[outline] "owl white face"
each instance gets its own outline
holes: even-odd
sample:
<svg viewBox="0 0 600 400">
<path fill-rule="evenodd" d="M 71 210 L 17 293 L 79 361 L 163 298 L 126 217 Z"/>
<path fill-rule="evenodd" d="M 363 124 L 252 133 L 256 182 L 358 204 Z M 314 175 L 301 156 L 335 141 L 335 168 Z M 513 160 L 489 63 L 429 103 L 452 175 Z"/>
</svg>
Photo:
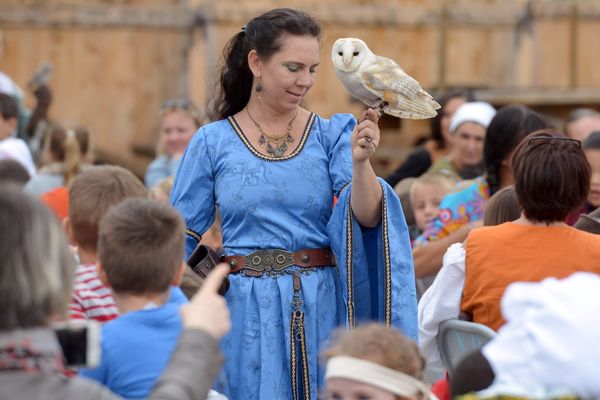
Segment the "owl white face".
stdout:
<svg viewBox="0 0 600 400">
<path fill-rule="evenodd" d="M 366 43 L 359 39 L 353 38 L 341 38 L 335 42 L 332 48 L 332 58 L 334 66 L 339 70 L 345 72 L 354 72 L 359 68 L 365 58 L 371 53 L 366 44 Z"/>
</svg>

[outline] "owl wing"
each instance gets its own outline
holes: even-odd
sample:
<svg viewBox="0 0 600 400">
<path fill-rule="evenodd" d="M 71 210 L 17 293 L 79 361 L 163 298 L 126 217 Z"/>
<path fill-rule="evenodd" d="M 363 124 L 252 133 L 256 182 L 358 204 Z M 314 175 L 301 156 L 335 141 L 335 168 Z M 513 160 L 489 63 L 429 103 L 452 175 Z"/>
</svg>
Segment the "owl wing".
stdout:
<svg viewBox="0 0 600 400">
<path fill-rule="evenodd" d="M 421 87 L 418 81 L 406 74 L 398 64 L 392 60 L 381 56 L 375 56 L 375 60 L 364 68 L 359 71 L 361 80 L 364 88 L 378 97 L 387 103 L 383 111 L 396 117 L 418 119 L 434 117 L 437 113 L 435 110 L 439 108 L 439 104 L 426 92 Z"/>
<path fill-rule="evenodd" d="M 379 56 L 375 56 L 375 60 L 366 67 L 360 71 L 361 75 L 361 80 L 366 89 L 383 99 L 385 91 L 390 91 L 410 98 L 416 96 L 418 91 L 422 90 L 420 84 L 414 79 L 405 73 L 397 63 L 390 59 Z"/>
</svg>

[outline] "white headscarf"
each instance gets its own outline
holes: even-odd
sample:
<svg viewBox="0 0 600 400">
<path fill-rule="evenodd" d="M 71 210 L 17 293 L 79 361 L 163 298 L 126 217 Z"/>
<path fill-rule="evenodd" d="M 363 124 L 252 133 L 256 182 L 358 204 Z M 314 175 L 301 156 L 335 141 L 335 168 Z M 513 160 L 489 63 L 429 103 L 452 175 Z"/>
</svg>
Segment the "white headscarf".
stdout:
<svg viewBox="0 0 600 400">
<path fill-rule="evenodd" d="M 492 105 L 486 102 L 468 102 L 463 104 L 457 109 L 452 118 L 449 129 L 452 134 L 454 134 L 455 130 L 462 124 L 466 122 L 472 122 L 481 125 L 486 129 L 497 112 Z"/>
<path fill-rule="evenodd" d="M 492 367 L 496 376 L 494 383 L 487 392 L 540 397 L 570 394 L 585 398 L 600 398 L 600 275 L 580 272 L 562 280 L 550 278 L 538 283 L 514 283 L 508 287 L 501 301 L 502 314 L 507 322 L 499 331 L 499 335 L 481 350 Z"/>
</svg>

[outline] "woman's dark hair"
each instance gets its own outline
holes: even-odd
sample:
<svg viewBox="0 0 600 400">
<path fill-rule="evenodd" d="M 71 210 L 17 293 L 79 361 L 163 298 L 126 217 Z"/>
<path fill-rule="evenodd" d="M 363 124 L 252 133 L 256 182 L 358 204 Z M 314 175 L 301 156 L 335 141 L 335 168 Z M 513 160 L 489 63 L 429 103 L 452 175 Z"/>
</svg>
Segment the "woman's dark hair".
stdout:
<svg viewBox="0 0 600 400">
<path fill-rule="evenodd" d="M 550 130 L 542 130 L 531 133 L 518 145 L 512 160 L 512 164 L 515 180 L 515 189 L 525 217 L 532 221 L 548 223 L 563 221 L 570 212 L 581 206 L 587 197 L 590 187 L 591 172 L 589 164 L 581 147 L 580 142 Z"/>
<path fill-rule="evenodd" d="M 585 150 L 596 150 L 600 149 L 600 131 L 598 131 L 591 133 L 582 143 L 582 148 Z"/>
<path fill-rule="evenodd" d="M 479 349 L 467 355 L 459 362 L 450 379 L 450 394 L 451 398 L 455 398 L 466 395 L 470 393 L 477 392 L 487 388 L 494 382 L 495 375 L 490 363 Z"/>
<path fill-rule="evenodd" d="M 219 80 L 215 89 L 214 102 L 207 107 L 210 111 L 212 118 L 225 118 L 242 110 L 249 100 L 252 88 L 253 76 L 248 64 L 247 57 L 250 50 L 255 50 L 261 59 L 266 60 L 281 49 L 281 38 L 285 33 L 297 36 L 309 36 L 320 39 L 321 29 L 317 21 L 311 16 L 304 12 L 287 8 L 280 8 L 271 10 L 251 20 L 228 42 L 223 51 L 223 63 L 219 70 Z"/>
<path fill-rule="evenodd" d="M 1 117 L 5 120 L 13 118 L 18 118 L 19 114 L 18 103 L 13 97 L 9 95 L 4 93 L 0 93 L 0 113 Z"/>
<path fill-rule="evenodd" d="M 430 126 L 431 138 L 435 143 L 437 149 L 443 149 L 447 147 L 447 144 L 441 130 L 441 118 L 443 117 L 444 109 L 447 103 L 456 98 L 464 98 L 468 102 L 473 101 L 474 97 L 470 91 L 462 90 L 453 90 L 441 96 L 437 100 L 441 107 L 437 115 L 430 120 Z"/>
<path fill-rule="evenodd" d="M 25 167 L 15 159 L 0 159 L 0 184 L 11 183 L 18 185 L 22 187 L 29 181 L 31 177 L 29 173 Z"/>
<path fill-rule="evenodd" d="M 484 158 L 486 177 L 490 191 L 491 196 L 500 189 L 500 168 L 501 164 L 517 146 L 525 136 L 534 131 L 550 127 L 546 121 L 537 113 L 525 105 L 510 105 L 501 108 L 495 115 L 487 129 L 484 144 Z"/>
</svg>

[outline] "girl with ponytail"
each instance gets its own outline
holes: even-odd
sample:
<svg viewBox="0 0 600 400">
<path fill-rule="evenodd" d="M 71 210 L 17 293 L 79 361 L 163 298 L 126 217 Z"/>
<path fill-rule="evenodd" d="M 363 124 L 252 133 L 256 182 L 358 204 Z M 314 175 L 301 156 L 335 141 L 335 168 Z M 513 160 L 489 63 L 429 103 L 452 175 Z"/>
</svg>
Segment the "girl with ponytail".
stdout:
<svg viewBox="0 0 600 400">
<path fill-rule="evenodd" d="M 43 139 L 43 146 L 40 161 L 42 165 L 35 177 L 30 180 L 26 186 L 26 190 L 38 196 L 63 186 L 68 187 L 72 181 L 77 175 L 87 164 L 83 161 L 87 158 L 90 146 L 89 134 L 86 128 L 81 127 L 71 130 L 66 130 L 60 126 L 56 125 L 51 125 Z"/>
</svg>

